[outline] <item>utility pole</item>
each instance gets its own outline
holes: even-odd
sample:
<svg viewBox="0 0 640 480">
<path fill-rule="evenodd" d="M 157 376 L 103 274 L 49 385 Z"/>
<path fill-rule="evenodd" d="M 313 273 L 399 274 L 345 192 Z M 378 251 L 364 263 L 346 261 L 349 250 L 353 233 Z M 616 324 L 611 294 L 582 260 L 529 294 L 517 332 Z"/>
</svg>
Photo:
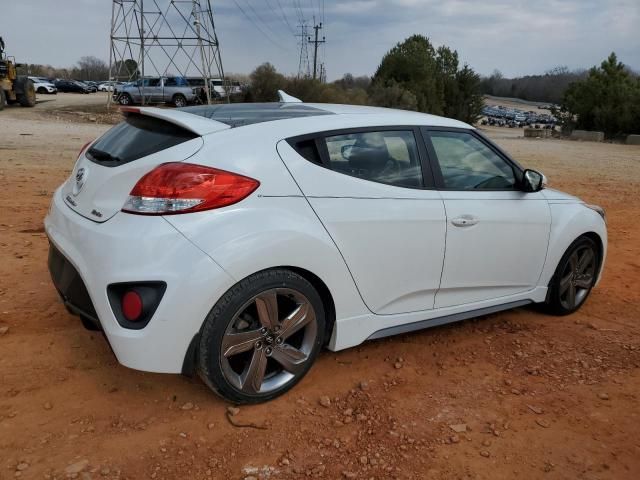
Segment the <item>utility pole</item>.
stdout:
<svg viewBox="0 0 640 480">
<path fill-rule="evenodd" d="M 315 30 L 315 39 L 311 41 L 311 37 L 308 37 L 308 42 L 314 44 L 314 50 L 313 73 L 313 79 L 315 80 L 317 76 L 317 54 L 319 45 L 326 42 L 325 38 L 323 35 L 322 40 L 318 40 L 318 36 L 319 30 L 323 29 L 322 25 L 322 21 L 318 24 L 314 25 L 313 29 Z"/>
<path fill-rule="evenodd" d="M 110 81 L 121 80 L 144 80 L 146 75 L 157 77 L 175 76 L 189 78 L 202 78 L 204 90 L 209 90 L 207 98 L 202 101 L 211 102 L 214 93 L 210 83 L 211 78 L 220 78 L 224 85 L 225 79 L 218 39 L 215 28 L 212 0 L 112 0 L 111 30 L 110 37 Z M 149 104 L 149 98 L 147 94 L 141 99 L 144 104 Z M 137 68 L 129 69 L 130 62 L 134 62 Z M 109 103 L 113 96 L 108 95 Z M 119 98 L 113 98 L 117 103 Z"/>
<path fill-rule="evenodd" d="M 140 55 L 139 59 L 141 67 L 142 82 L 141 97 L 141 105 L 144 106 L 145 102 L 144 88 L 145 76 L 145 58 L 146 54 L 145 49 L 145 30 L 144 7 L 144 0 L 140 0 L 140 22 L 139 26 L 140 44 Z"/>
<path fill-rule="evenodd" d="M 299 63 L 298 78 L 304 78 L 309 76 L 309 63 L 307 35 L 307 25 L 304 21 L 299 26 L 301 30 L 301 33 L 295 36 L 300 37 L 300 52 Z"/>
<path fill-rule="evenodd" d="M 207 64 L 205 51 L 201 31 L 201 24 L 199 16 L 200 12 L 198 10 L 200 6 L 198 0 L 192 0 L 193 2 L 192 11 L 193 21 L 196 31 L 197 42 L 200 52 L 205 95 L 207 104 L 211 105 L 210 80 L 211 75 Z"/>
</svg>

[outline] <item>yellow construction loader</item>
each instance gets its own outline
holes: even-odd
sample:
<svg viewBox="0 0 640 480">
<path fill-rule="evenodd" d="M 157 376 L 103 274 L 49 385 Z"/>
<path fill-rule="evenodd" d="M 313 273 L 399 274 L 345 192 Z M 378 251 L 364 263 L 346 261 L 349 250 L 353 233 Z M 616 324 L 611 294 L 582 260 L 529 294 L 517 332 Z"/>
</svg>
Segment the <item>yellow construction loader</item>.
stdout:
<svg viewBox="0 0 640 480">
<path fill-rule="evenodd" d="M 36 100 L 36 93 L 32 81 L 25 76 L 18 76 L 16 69 L 21 64 L 16 64 L 14 57 L 9 57 L 4 53 L 5 45 L 3 40 L 0 36 L 0 111 L 3 110 L 6 104 L 18 103 L 24 107 L 31 107 L 35 106 Z"/>
</svg>

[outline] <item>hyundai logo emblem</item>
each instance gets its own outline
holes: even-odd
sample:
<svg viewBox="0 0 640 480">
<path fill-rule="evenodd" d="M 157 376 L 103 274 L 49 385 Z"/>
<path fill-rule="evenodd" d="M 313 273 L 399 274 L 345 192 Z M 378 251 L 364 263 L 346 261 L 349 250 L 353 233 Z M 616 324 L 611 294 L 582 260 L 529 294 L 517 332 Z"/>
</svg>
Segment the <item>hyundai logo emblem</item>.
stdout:
<svg viewBox="0 0 640 480">
<path fill-rule="evenodd" d="M 75 178 L 75 183 L 72 192 L 74 196 L 78 195 L 84 184 L 88 175 L 88 171 L 85 167 L 81 167 L 76 171 Z"/>
</svg>

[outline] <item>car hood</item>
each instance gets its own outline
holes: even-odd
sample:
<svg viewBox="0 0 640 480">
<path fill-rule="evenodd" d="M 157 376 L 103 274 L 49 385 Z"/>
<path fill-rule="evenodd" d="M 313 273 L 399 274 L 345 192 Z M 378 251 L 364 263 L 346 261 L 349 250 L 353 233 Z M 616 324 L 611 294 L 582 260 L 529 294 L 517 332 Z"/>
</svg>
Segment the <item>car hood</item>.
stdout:
<svg viewBox="0 0 640 480">
<path fill-rule="evenodd" d="M 542 192 L 546 199 L 550 201 L 560 201 L 564 203 L 583 203 L 583 201 L 577 197 L 574 196 L 561 191 L 549 188 L 545 188 Z"/>
</svg>

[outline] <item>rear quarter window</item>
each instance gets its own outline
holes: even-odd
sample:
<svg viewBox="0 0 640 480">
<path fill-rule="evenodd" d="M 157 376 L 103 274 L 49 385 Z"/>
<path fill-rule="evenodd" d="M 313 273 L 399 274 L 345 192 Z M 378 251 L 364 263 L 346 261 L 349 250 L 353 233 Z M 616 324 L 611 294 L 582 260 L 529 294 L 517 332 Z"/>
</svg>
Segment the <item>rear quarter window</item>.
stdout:
<svg viewBox="0 0 640 480">
<path fill-rule="evenodd" d="M 423 177 L 416 141 L 413 130 L 381 130 L 377 131 L 349 132 L 344 134 L 330 135 L 319 135 L 316 139 L 309 138 L 298 141 L 290 138 L 289 142 L 300 155 L 309 161 L 343 174 L 375 182 L 409 188 L 424 188 Z M 326 159 L 318 150 L 318 142 L 326 149 Z"/>
</svg>

